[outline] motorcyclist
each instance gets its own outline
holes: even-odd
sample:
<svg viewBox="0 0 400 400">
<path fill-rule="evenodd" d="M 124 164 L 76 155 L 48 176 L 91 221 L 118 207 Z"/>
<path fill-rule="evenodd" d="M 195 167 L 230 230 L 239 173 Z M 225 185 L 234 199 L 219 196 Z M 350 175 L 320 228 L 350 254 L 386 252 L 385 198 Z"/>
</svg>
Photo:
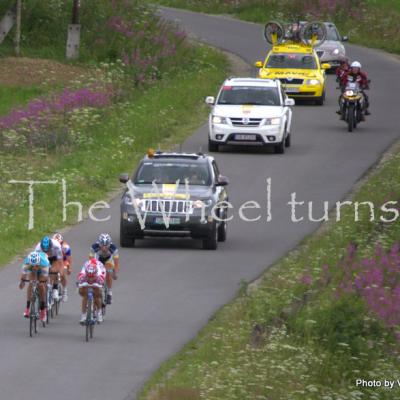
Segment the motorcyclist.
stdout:
<svg viewBox="0 0 400 400">
<path fill-rule="evenodd" d="M 340 83 L 341 87 L 346 88 L 349 82 L 357 82 L 363 94 L 364 98 L 364 115 L 370 115 L 369 108 L 369 101 L 368 97 L 365 92 L 366 89 L 369 89 L 369 81 L 365 72 L 361 70 L 361 62 L 355 61 L 350 65 L 350 69 L 348 72 L 344 73 L 341 79 Z"/>
</svg>

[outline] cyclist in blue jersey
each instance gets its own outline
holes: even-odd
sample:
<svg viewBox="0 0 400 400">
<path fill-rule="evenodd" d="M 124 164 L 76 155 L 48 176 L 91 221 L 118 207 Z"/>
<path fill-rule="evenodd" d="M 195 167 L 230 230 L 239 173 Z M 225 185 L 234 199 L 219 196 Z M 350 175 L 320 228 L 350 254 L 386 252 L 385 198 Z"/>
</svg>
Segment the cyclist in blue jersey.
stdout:
<svg viewBox="0 0 400 400">
<path fill-rule="evenodd" d="M 117 279 L 119 271 L 119 254 L 117 246 L 112 242 L 110 235 L 106 233 L 101 233 L 96 243 L 91 246 L 89 257 L 100 261 L 105 266 L 107 274 L 106 275 L 106 280 L 108 291 L 106 302 L 107 304 L 111 304 L 112 300 L 112 286 L 113 280 Z"/>
<path fill-rule="evenodd" d="M 21 267 L 21 274 L 19 288 L 23 289 L 25 285 L 25 280 L 30 280 L 37 279 L 39 283 L 40 313 L 40 320 L 44 322 L 46 319 L 46 287 L 49 275 L 50 264 L 46 253 L 34 251 L 32 252 L 25 258 Z M 24 318 L 29 318 L 30 300 L 32 296 L 32 284 L 29 282 L 27 293 L 27 304 L 24 313 Z"/>
</svg>

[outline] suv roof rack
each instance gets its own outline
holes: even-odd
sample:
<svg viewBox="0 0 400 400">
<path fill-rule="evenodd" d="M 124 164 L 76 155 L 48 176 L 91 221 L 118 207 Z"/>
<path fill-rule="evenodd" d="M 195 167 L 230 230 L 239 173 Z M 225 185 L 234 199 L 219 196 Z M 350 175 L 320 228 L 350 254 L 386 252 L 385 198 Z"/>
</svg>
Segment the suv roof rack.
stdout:
<svg viewBox="0 0 400 400">
<path fill-rule="evenodd" d="M 175 153 L 163 152 L 159 151 L 154 154 L 153 158 L 161 159 L 164 158 L 180 158 L 193 159 L 197 160 L 201 157 L 205 157 L 206 156 L 202 153 Z"/>
</svg>

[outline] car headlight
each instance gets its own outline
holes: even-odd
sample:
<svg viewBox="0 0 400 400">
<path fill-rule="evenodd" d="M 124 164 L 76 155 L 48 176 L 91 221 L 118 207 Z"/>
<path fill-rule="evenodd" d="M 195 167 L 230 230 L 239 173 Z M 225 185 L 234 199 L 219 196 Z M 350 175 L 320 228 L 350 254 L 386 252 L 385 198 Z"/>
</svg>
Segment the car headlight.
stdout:
<svg viewBox="0 0 400 400">
<path fill-rule="evenodd" d="M 211 200 L 209 199 L 205 200 L 197 200 L 193 202 L 193 208 L 200 208 L 207 207 L 211 205 Z"/>
<path fill-rule="evenodd" d="M 309 85 L 319 85 L 320 83 L 321 82 L 317 79 L 310 79 L 306 81 L 306 84 Z"/>
<path fill-rule="evenodd" d="M 277 117 L 275 118 L 269 118 L 265 119 L 263 124 L 261 125 L 280 125 L 281 121 L 281 118 Z"/>
<path fill-rule="evenodd" d="M 224 117 L 217 116 L 213 116 L 212 118 L 212 122 L 215 124 L 227 124 L 227 119 Z"/>
<path fill-rule="evenodd" d="M 332 51 L 332 54 L 337 55 L 339 54 L 339 50 L 340 49 L 336 48 Z"/>
</svg>

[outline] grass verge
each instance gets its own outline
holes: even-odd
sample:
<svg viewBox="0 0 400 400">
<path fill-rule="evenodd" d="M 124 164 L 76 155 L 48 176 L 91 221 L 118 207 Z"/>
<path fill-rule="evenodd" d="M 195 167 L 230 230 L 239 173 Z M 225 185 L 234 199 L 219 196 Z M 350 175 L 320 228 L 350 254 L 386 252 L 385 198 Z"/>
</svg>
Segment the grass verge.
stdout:
<svg viewBox="0 0 400 400">
<path fill-rule="evenodd" d="M 82 110 L 76 115 L 75 128 L 81 131 L 77 137 L 80 143 L 75 143 L 72 151 L 55 150 L 51 153 L 38 150 L 27 155 L 25 151 L 3 152 L 0 158 L 0 169 L 2 173 L 0 177 L 0 241 L 8 244 L 0 257 L 0 264 L 3 265 L 22 250 L 36 242 L 42 235 L 53 231 L 58 227 L 76 222 L 76 207 L 67 212 L 67 220 L 63 222 L 63 201 L 61 181 L 65 179 L 67 186 L 67 202 L 78 201 L 82 203 L 86 212 L 88 206 L 96 201 L 107 199 L 107 193 L 118 187 L 117 179 L 120 172 L 131 170 L 149 146 L 156 147 L 160 142 L 163 147 L 181 142 L 197 127 L 204 121 L 208 111 L 202 100 L 207 94 L 215 92 L 227 73 L 228 64 L 226 58 L 218 53 L 200 45 L 195 51 L 195 60 L 191 69 L 168 75 L 145 90 L 137 90 L 125 101 L 104 109 Z M 58 180 L 57 185 L 46 184 L 35 186 L 34 210 L 35 222 L 34 229 L 28 231 L 28 186 L 24 184 L 12 184 L 8 182 L 12 180 L 34 180 L 39 181 Z M 79 121 L 80 117 L 82 122 L 78 129 Z"/>
<path fill-rule="evenodd" d="M 355 207 L 346 205 L 342 210 L 340 222 L 327 222 L 317 233 L 303 241 L 298 248 L 269 269 L 258 281 L 242 290 L 237 299 L 219 311 L 201 332 L 177 354 L 163 364 L 145 386 L 139 398 L 143 400 L 168 400 L 298 399 L 317 400 L 350 399 L 398 399 L 400 394 L 400 387 L 397 380 L 400 373 L 399 358 L 400 354 L 399 292 L 400 285 L 399 274 L 400 258 L 397 243 L 400 233 L 398 219 L 391 223 L 383 223 L 380 217 L 389 215 L 380 208 L 388 200 L 400 199 L 400 184 L 397 178 L 400 170 L 400 147 L 398 146 L 368 178 L 362 182 L 350 199 L 353 203 L 367 201 L 375 206 L 375 218 L 371 222 L 369 205 L 360 206 L 359 222 L 355 222 Z M 357 378 L 383 385 L 384 380 L 393 380 L 394 388 L 356 386 Z M 393 216 L 399 208 L 398 202 L 394 205 Z M 337 216 L 330 214 L 331 221 Z"/>
</svg>

